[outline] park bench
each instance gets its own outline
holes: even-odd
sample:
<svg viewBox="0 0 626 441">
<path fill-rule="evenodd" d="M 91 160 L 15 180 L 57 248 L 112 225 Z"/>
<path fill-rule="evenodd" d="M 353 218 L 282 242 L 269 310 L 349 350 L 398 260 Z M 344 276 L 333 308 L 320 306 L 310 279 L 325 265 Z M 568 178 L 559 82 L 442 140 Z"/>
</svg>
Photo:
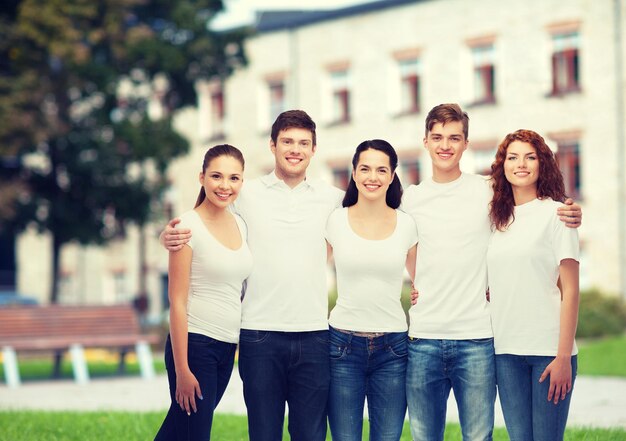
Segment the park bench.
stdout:
<svg viewBox="0 0 626 441">
<path fill-rule="evenodd" d="M 141 333 L 137 316 L 131 305 L 98 306 L 52 305 L 46 306 L 20 305 L 0 309 L 0 346 L 2 350 L 5 377 L 8 387 L 19 387 L 20 379 L 16 353 L 22 351 L 51 351 L 58 355 L 66 351 L 70 352 L 75 382 L 86 383 L 90 380 L 84 353 L 84 348 L 116 348 L 120 354 L 120 366 L 123 367 L 125 354 L 135 348 L 142 376 L 147 379 L 155 376 L 150 344 L 159 342 L 159 336 Z"/>
</svg>

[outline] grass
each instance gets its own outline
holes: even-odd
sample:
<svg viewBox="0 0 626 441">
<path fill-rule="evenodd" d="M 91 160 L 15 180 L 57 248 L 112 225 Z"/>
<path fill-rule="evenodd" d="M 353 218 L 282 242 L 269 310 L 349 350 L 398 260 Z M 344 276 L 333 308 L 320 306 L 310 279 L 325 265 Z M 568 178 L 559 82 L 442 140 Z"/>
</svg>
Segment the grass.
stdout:
<svg viewBox="0 0 626 441">
<path fill-rule="evenodd" d="M 118 412 L 53 412 L 25 411 L 12 412 L 0 412 L 0 441 L 105 441 L 110 440 L 141 441 L 154 438 L 164 416 L 163 412 L 134 413 Z M 219 414 L 215 419 L 211 438 L 222 441 L 239 441 L 248 440 L 246 416 L 223 415 Z M 572 428 L 566 430 L 565 441 L 626 441 L 626 431 L 619 429 L 604 429 Z M 449 424 L 446 428 L 445 441 L 461 440 L 460 428 L 457 424 Z M 494 441 L 507 441 L 508 437 L 504 428 L 495 428 Z M 407 441 L 411 439 L 407 424 L 405 424 L 402 440 Z M 368 429 L 366 424 L 363 439 L 367 439 Z M 290 439 L 285 429 L 284 441 Z M 331 439 L 328 433 L 327 440 Z"/>
<path fill-rule="evenodd" d="M 584 341 L 579 343 L 578 368 L 578 375 L 626 377 L 626 336 L 620 336 L 618 337 L 611 337 L 595 340 Z"/>
</svg>

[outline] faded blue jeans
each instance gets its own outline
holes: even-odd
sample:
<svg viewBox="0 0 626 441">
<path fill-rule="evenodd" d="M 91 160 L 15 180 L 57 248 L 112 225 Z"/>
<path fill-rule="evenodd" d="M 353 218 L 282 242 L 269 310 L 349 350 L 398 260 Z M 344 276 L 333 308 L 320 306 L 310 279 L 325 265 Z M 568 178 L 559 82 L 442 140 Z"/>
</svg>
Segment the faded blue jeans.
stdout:
<svg viewBox="0 0 626 441">
<path fill-rule="evenodd" d="M 171 405 L 164 421 L 155 438 L 156 441 L 209 441 L 214 411 L 225 391 L 230 379 L 233 369 L 236 344 L 223 342 L 201 334 L 188 333 L 188 361 L 189 367 L 199 383 L 203 397 L 202 401 L 196 396 L 197 413 L 192 411 L 190 417 L 176 402 L 175 396 L 176 388 L 176 375 L 173 352 L 169 334 L 165 346 L 165 362 L 167 370 L 171 401 Z"/>
<path fill-rule="evenodd" d="M 329 397 L 329 423 L 333 441 L 360 441 L 362 437 L 364 402 L 367 397 L 371 441 L 397 441 L 401 437 L 406 410 L 405 379 L 407 361 L 407 332 L 388 333 L 375 338 L 361 337 L 338 331 L 331 327 L 330 332 L 330 363 L 331 381 Z"/>
<path fill-rule="evenodd" d="M 511 441 L 556 441 L 563 440 L 570 404 L 572 392 L 568 393 L 564 400 L 560 400 L 556 405 L 547 399 L 550 381 L 549 377 L 539 384 L 539 378 L 547 366 L 554 360 L 554 356 L 525 356 L 506 354 L 496 355 L 496 366 L 498 391 L 506 425 Z M 577 369 L 577 357 L 571 357 L 572 372 L 572 384 L 575 380 Z"/>
<path fill-rule="evenodd" d="M 407 390 L 407 399 L 412 436 L 415 441 L 440 441 L 444 438 L 447 404 L 450 391 L 452 388 L 457 404 L 463 439 L 465 441 L 492 441 L 496 389 L 495 360 L 493 338 L 466 340 L 447 340 L 410 338 L 408 345 Z"/>
<path fill-rule="evenodd" d="M 244 398 L 247 408 L 249 436 L 250 441 L 275 441 L 283 439 L 283 427 L 286 402 L 289 408 L 288 430 L 292 441 L 322 441 L 326 440 L 328 391 L 330 379 L 328 351 L 328 331 L 283 332 L 242 329 L 240 334 L 239 355 L 239 371 L 243 382 Z"/>
</svg>

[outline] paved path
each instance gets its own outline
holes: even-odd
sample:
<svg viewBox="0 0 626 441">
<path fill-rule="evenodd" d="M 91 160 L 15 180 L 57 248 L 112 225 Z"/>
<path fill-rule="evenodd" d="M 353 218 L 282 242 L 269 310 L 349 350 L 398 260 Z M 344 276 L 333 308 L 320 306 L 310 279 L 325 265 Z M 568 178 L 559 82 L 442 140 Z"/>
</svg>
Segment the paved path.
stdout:
<svg viewBox="0 0 626 441">
<path fill-rule="evenodd" d="M 166 375 L 159 375 L 151 380 L 144 380 L 139 377 L 96 378 L 86 385 L 78 385 L 70 380 L 42 381 L 24 382 L 20 388 L 11 389 L 4 384 L 0 384 L 0 410 L 13 409 L 70 410 L 92 411 L 97 410 L 163 411 L 170 405 Z M 626 379 L 601 377 L 579 377 L 576 381 L 569 418 L 568 426 L 621 427 L 626 428 Z M 219 413 L 245 414 L 242 391 L 242 384 L 236 369 L 223 399 L 217 409 Z M 448 406 L 448 421 L 459 421 L 452 396 Z M 496 426 L 504 426 L 499 404 L 496 404 Z"/>
</svg>

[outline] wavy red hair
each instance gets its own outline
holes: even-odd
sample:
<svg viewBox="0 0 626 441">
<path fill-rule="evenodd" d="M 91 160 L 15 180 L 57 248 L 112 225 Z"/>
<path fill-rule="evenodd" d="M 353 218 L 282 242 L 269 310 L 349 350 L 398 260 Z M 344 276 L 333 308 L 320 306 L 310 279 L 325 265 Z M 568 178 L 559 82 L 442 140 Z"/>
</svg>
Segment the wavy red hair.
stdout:
<svg viewBox="0 0 626 441">
<path fill-rule="evenodd" d="M 562 202 L 565 198 L 564 182 L 555 155 L 545 142 L 544 138 L 534 131 L 521 129 L 505 136 L 498 148 L 495 159 L 491 166 L 491 179 L 494 193 L 489 209 L 489 214 L 492 225 L 499 231 L 504 231 L 514 220 L 514 208 L 515 204 L 511 185 L 505 177 L 504 168 L 508 146 L 515 141 L 525 142 L 534 147 L 539 161 L 539 175 L 537 183 L 537 198 L 542 199 L 548 197 L 556 201 Z"/>
</svg>

